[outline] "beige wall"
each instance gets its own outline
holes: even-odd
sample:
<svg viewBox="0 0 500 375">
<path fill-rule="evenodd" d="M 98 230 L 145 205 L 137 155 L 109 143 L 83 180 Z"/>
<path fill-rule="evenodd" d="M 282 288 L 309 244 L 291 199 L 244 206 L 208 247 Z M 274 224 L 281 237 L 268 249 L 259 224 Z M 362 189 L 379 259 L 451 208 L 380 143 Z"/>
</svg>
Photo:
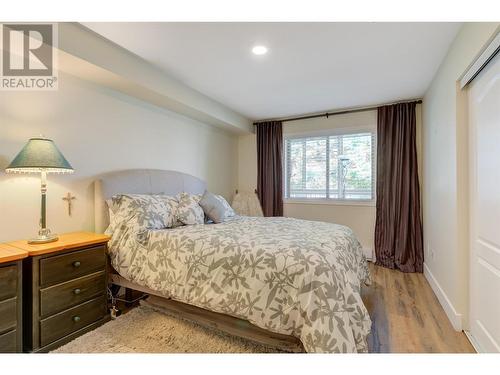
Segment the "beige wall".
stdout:
<svg viewBox="0 0 500 375">
<path fill-rule="evenodd" d="M 257 164 L 256 141 L 256 137 L 254 133 L 246 135 L 242 135 L 238 137 L 238 178 L 237 185 L 239 190 L 252 192 L 256 189 L 257 183 Z"/>
<path fill-rule="evenodd" d="M 284 204 L 284 215 L 309 220 L 316 220 L 342 224 L 351 227 L 366 250 L 372 251 L 374 245 L 375 205 L 358 204 L 354 203 L 350 204 L 318 203 L 313 204 L 295 203 L 288 202 Z M 283 128 L 284 134 L 295 134 L 307 132 L 319 132 L 325 130 L 357 127 L 362 128 L 372 127 L 376 129 L 377 112 L 373 110 L 348 114 L 305 120 L 284 123 Z M 242 190 L 253 191 L 256 186 L 257 177 L 256 154 L 256 141 L 255 134 L 239 136 L 239 159 L 238 188 Z M 420 149 L 420 130 L 421 118 L 420 105 L 417 105 L 417 134 L 418 146 Z"/>
<path fill-rule="evenodd" d="M 424 182 L 423 187 L 425 266 L 426 275 L 456 329 L 462 329 L 466 321 L 468 304 L 468 185 L 468 167 L 466 94 L 457 87 L 457 81 L 497 28 L 499 23 L 469 23 L 462 27 L 447 54 L 424 97 L 423 110 L 423 128 Z"/>
<path fill-rule="evenodd" d="M 0 241 L 20 239 L 34 235 L 38 229 L 40 189 L 38 177 L 27 175 L 8 175 L 3 172 L 5 168 L 30 137 L 42 134 L 53 139 L 76 170 L 74 175 L 49 175 L 48 188 L 48 226 L 58 232 L 93 229 L 93 195 L 92 182 L 97 175 L 109 171 L 132 168 L 154 168 L 180 170 L 207 180 L 209 188 L 230 198 L 237 182 L 237 136 L 212 126 L 201 123 L 119 93 L 64 74 L 59 75 L 59 91 L 49 92 L 0 92 Z M 68 191 L 76 196 L 72 218 L 68 216 L 66 205 L 61 199 Z"/>
</svg>

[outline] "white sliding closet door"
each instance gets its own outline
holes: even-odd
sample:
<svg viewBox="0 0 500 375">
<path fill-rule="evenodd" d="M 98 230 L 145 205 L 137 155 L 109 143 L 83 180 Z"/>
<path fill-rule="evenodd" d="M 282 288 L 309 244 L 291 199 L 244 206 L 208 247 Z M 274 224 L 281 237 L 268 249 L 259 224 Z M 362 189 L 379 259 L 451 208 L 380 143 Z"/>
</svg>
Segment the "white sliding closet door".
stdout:
<svg viewBox="0 0 500 375">
<path fill-rule="evenodd" d="M 470 170 L 471 174 L 470 197 L 471 220 L 470 227 L 471 248 L 470 269 L 470 335 L 480 351 L 489 352 L 500 352 L 500 53 L 497 54 L 470 84 L 469 93 L 470 153 Z"/>
</svg>

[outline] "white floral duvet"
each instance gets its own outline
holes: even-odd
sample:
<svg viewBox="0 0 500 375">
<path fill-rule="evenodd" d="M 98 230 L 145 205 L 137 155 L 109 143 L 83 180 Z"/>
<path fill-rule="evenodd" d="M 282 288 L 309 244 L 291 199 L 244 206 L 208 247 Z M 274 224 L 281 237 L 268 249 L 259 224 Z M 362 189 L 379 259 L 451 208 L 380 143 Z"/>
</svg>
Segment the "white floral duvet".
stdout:
<svg viewBox="0 0 500 375">
<path fill-rule="evenodd" d="M 192 225 L 160 230 L 142 230 L 122 225 L 114 229 L 109 250 L 113 267 L 126 279 L 159 292 L 167 297 L 213 311 L 239 317 L 265 329 L 299 338 L 307 352 L 367 352 L 366 339 L 371 327 L 371 320 L 360 296 L 361 284 L 369 282 L 369 271 L 360 244 L 350 229 L 339 225 L 286 218 L 236 217 L 232 220 L 219 224 Z"/>
</svg>

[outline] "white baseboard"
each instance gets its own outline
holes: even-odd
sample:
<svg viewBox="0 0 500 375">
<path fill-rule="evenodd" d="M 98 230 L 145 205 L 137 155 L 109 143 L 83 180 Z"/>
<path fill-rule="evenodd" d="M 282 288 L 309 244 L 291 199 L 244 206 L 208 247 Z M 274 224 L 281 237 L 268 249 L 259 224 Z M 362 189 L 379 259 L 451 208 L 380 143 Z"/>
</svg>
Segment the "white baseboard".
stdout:
<svg viewBox="0 0 500 375">
<path fill-rule="evenodd" d="M 464 330 L 464 332 L 469 341 L 477 353 L 484 353 L 475 339 L 468 330 Z"/>
<path fill-rule="evenodd" d="M 453 327 L 457 331 L 463 331 L 462 314 L 457 313 L 454 307 L 446 294 L 439 284 L 437 280 L 432 273 L 427 265 L 424 262 L 424 275 L 431 287 L 444 310 Z"/>
</svg>

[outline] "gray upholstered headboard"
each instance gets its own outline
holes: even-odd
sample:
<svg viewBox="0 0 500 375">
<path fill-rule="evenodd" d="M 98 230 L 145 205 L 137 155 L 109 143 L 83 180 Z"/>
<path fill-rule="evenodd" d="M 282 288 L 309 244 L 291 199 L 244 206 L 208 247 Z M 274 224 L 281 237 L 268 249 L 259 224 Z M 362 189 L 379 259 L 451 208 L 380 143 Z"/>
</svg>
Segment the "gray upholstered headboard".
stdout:
<svg viewBox="0 0 500 375">
<path fill-rule="evenodd" d="M 187 192 L 193 194 L 203 194 L 206 189 L 206 183 L 195 177 L 181 172 L 165 170 L 147 169 L 133 169 L 114 172 L 103 175 L 94 183 L 95 195 L 95 231 L 102 234 L 109 224 L 109 219 L 108 208 L 106 204 L 106 200 L 117 194 L 158 194 L 175 195 L 181 192 Z"/>
</svg>

